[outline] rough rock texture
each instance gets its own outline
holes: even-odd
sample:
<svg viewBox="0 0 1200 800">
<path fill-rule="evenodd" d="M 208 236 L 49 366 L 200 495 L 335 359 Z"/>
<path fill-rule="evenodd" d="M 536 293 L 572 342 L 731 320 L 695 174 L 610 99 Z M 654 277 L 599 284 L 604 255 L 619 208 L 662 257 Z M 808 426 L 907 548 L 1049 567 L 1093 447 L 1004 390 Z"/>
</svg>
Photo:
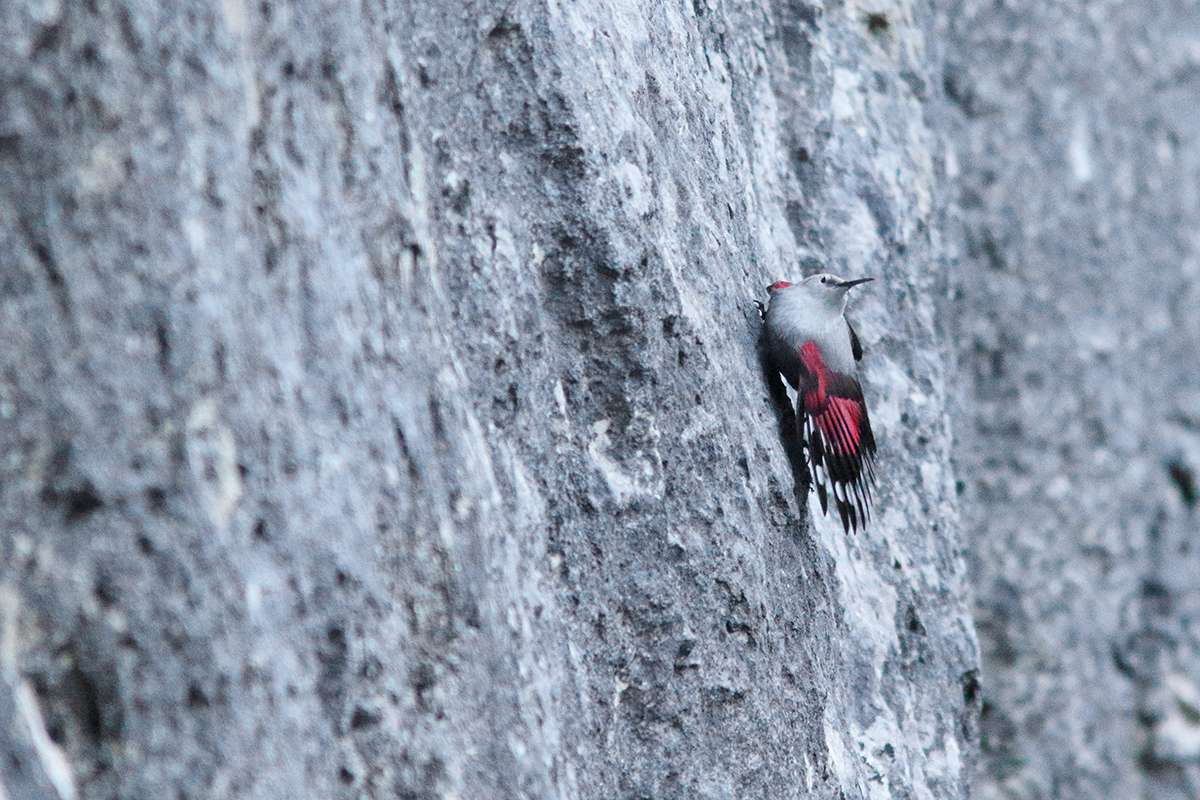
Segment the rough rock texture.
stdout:
<svg viewBox="0 0 1200 800">
<path fill-rule="evenodd" d="M 946 118 L 948 172 L 959 185 L 965 256 L 954 274 L 955 302 L 948 304 L 966 388 L 955 467 L 963 484 L 982 652 L 984 774 L 977 785 L 978 798 L 1200 797 L 1200 551 L 1196 547 L 1196 476 L 1200 463 L 1200 18 L 1194 4 L 1145 1 L 1136 3 L 1015 2 L 950 4 L 944 12 L 945 92 L 959 108 Z"/>
<path fill-rule="evenodd" d="M 900 4 L 517 2 L 41 2 L 0 2 L 0 742 L 7 797 L 638 798 L 963 797 L 971 776 L 980 708 L 975 644 L 965 594 L 947 412 L 950 353 L 935 325 L 948 271 L 930 106 L 939 103 L 942 70 L 927 7 Z M 867 534 L 850 538 L 794 501 L 792 474 L 756 354 L 761 286 L 820 267 L 883 278 L 858 296 L 851 313 L 868 352 L 863 375 L 881 452 L 878 514 Z"/>
</svg>

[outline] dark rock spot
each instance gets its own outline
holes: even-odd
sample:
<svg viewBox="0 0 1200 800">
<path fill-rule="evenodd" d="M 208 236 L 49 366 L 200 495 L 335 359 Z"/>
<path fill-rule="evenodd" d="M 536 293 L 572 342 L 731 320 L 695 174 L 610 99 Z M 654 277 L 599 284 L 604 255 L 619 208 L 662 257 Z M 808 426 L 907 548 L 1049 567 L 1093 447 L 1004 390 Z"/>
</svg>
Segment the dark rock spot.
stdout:
<svg viewBox="0 0 1200 800">
<path fill-rule="evenodd" d="M 961 676 L 960 681 L 962 687 L 964 702 L 970 705 L 975 703 L 978 698 L 981 686 L 979 681 L 977 669 L 973 669 L 966 672 Z"/>
<path fill-rule="evenodd" d="M 207 696 L 199 685 L 193 682 L 188 688 L 187 697 L 187 705 L 189 709 L 194 710 L 209 708 L 211 704 Z"/>
<path fill-rule="evenodd" d="M 943 72 L 943 90 L 947 99 L 959 107 L 965 116 L 970 117 L 976 116 L 977 112 L 974 93 L 964 69 L 948 63 Z"/>
<path fill-rule="evenodd" d="M 166 512 L 167 500 L 167 493 L 162 487 L 152 486 L 145 489 L 145 498 L 148 509 L 154 514 L 163 514 Z"/>
<path fill-rule="evenodd" d="M 349 723 L 350 730 L 355 731 L 360 731 L 378 727 L 381 721 L 381 715 L 377 712 L 370 712 L 360 706 L 355 708 Z"/>
<path fill-rule="evenodd" d="M 1193 471 L 1183 464 L 1176 461 L 1167 465 L 1168 473 L 1178 492 L 1182 501 L 1187 508 L 1191 509 L 1195 508 L 1197 501 L 1197 489 Z"/>
<path fill-rule="evenodd" d="M 104 504 L 90 481 L 84 480 L 83 484 L 77 488 L 70 489 L 61 496 L 60 502 L 64 510 L 64 521 L 69 525 L 77 523 L 81 521 L 102 508 Z"/>
<path fill-rule="evenodd" d="M 316 688 L 317 694 L 326 715 L 336 726 L 341 719 L 344 701 L 348 646 L 345 632 L 340 625 L 331 625 L 326 631 L 324 644 L 317 648 L 316 657 L 321 666 Z"/>
<path fill-rule="evenodd" d="M 120 600 L 120 595 L 117 587 L 111 576 L 102 572 L 97 576 L 93 586 L 93 594 L 104 607 L 110 607 L 116 604 Z"/>
</svg>

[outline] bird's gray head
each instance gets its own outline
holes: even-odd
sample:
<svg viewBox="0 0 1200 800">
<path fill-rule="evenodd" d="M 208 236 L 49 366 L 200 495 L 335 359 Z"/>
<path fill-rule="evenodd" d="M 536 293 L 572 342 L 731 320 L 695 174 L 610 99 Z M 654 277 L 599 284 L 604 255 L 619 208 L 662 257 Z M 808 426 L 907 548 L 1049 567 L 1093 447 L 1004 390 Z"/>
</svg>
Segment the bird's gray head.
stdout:
<svg viewBox="0 0 1200 800">
<path fill-rule="evenodd" d="M 874 280 L 870 277 L 850 280 L 846 280 L 828 273 L 819 273 L 804 278 L 798 285 L 780 281 L 767 288 L 772 297 L 777 291 L 784 290 L 802 293 L 813 301 L 821 302 L 839 313 L 845 307 L 847 292 L 851 287 Z"/>
<path fill-rule="evenodd" d="M 826 273 L 819 273 L 804 278 L 801 283 L 802 286 L 811 287 L 815 292 L 819 287 L 831 291 L 844 292 L 853 286 L 874 280 L 870 277 L 850 280 L 846 280 L 834 275 Z"/>
<path fill-rule="evenodd" d="M 873 280 L 872 277 L 848 280 L 826 273 L 819 273 L 807 277 L 801 281 L 800 286 L 805 288 L 810 294 L 821 300 L 831 308 L 836 308 L 839 312 L 845 307 L 848 290 L 854 286 Z"/>
</svg>

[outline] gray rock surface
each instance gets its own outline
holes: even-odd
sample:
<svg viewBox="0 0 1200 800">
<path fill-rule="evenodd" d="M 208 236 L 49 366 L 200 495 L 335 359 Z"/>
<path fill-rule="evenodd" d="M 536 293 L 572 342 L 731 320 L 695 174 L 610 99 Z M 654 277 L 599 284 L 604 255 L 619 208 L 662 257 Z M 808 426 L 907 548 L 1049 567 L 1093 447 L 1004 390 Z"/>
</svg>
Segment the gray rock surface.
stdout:
<svg viewBox="0 0 1200 800">
<path fill-rule="evenodd" d="M 1200 117 L 1200 14 L 1188 3 L 947 3 L 942 22 L 946 52 L 945 91 L 959 109 L 945 119 L 947 172 L 959 184 L 962 236 L 947 231 L 947 240 L 964 242 L 963 258 L 953 271 L 955 301 L 943 306 L 958 345 L 964 393 L 955 459 L 963 487 L 982 652 L 984 773 L 977 784 L 977 798 L 1167 798 L 1200 796 L 1200 643 L 1194 623 L 1200 610 L 1200 554 L 1197 550 L 1196 472 L 1200 467 Z"/>
<path fill-rule="evenodd" d="M 964 797 L 973 770 L 980 705 L 948 427 L 952 350 L 937 325 L 949 274 L 937 136 L 927 123 L 943 79 L 933 14 L 924 4 L 684 3 L 285 3 L 15 2 L 0 3 L 0 657 L 3 791 L 10 797 L 633 798 Z M 855 539 L 799 503 L 756 351 L 761 286 L 817 268 L 881 277 L 850 310 L 867 350 L 864 379 L 881 454 L 878 518 Z"/>
</svg>

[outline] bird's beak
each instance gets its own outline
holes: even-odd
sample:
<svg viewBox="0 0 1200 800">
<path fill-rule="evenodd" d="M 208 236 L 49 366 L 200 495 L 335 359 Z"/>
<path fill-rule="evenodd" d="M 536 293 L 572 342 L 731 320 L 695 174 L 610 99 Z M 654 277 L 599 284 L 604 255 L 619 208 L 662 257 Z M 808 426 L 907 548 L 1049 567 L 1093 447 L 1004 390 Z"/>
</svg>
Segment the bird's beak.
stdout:
<svg viewBox="0 0 1200 800">
<path fill-rule="evenodd" d="M 844 281 L 837 285 L 847 289 L 866 282 L 873 281 L 873 276 L 859 279 Z"/>
</svg>

